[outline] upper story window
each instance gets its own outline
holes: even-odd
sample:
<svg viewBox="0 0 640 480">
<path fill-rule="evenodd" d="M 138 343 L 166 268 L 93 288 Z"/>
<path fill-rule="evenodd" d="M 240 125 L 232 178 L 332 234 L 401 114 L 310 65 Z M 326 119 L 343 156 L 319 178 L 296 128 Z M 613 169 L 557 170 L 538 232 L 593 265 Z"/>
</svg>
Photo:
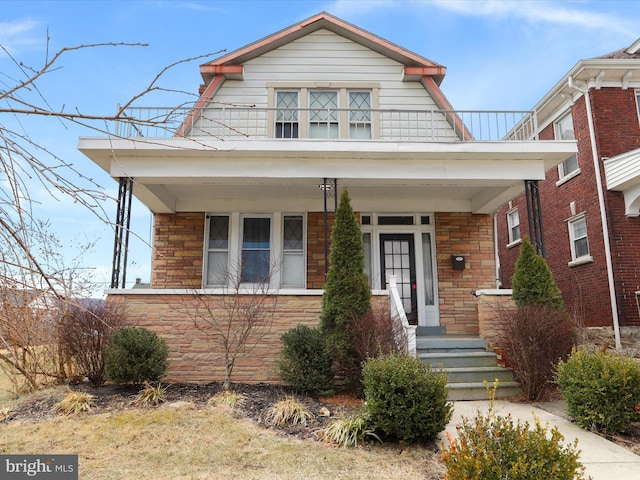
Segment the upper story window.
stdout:
<svg viewBox="0 0 640 480">
<path fill-rule="evenodd" d="M 339 138 L 338 109 L 338 91 L 309 91 L 309 138 Z"/>
<path fill-rule="evenodd" d="M 571 113 L 569 113 L 555 123 L 555 138 L 561 140 L 575 140 L 573 121 Z M 580 172 L 576 155 L 574 155 L 558 165 L 559 181 L 563 181 L 578 174 Z"/>
<path fill-rule="evenodd" d="M 299 112 L 298 91 L 278 91 L 276 94 L 276 101 L 275 134 L 276 138 L 298 138 L 299 132 L 299 127 L 298 120 Z"/>
<path fill-rule="evenodd" d="M 508 230 L 509 240 L 509 244 L 512 244 L 520 240 L 521 240 L 520 224 L 519 215 L 517 208 L 510 210 L 507 214 Z"/>
<path fill-rule="evenodd" d="M 307 138 L 330 139 L 346 138 L 357 139 L 373 139 L 373 122 L 374 116 L 373 107 L 378 104 L 374 100 L 376 89 L 351 89 L 345 86 L 329 89 L 299 87 L 301 88 L 289 88 L 284 83 L 283 86 L 273 87 L 272 101 L 274 109 L 272 114 L 273 136 L 277 138 Z"/>
<path fill-rule="evenodd" d="M 592 261 L 588 241 L 586 219 L 584 214 L 580 214 L 569 220 L 568 223 L 572 260 L 570 264 L 577 264 Z"/>
</svg>

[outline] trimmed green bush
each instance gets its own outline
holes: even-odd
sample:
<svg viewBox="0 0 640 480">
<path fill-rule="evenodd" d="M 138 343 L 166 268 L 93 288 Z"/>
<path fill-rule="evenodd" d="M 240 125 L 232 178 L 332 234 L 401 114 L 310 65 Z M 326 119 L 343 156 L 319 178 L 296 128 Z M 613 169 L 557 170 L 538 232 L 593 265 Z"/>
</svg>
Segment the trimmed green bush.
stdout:
<svg viewBox="0 0 640 480">
<path fill-rule="evenodd" d="M 453 406 L 447 401 L 448 394 L 445 375 L 433 371 L 416 358 L 406 355 L 393 354 L 386 356 L 370 359 L 366 362 L 363 369 L 363 381 L 366 404 L 364 408 L 376 430 L 382 438 L 390 440 L 403 440 L 410 443 L 434 440 L 440 432 L 444 430 L 451 417 Z"/>
<path fill-rule="evenodd" d="M 536 417 L 533 427 L 527 422 L 514 422 L 510 416 L 504 417 L 496 415 L 491 401 L 491 407 L 487 414 L 478 413 L 473 419 L 463 418 L 462 423 L 458 430 L 458 436 L 455 440 L 448 436 L 449 444 L 442 453 L 442 459 L 447 471 L 446 480 L 501 480 L 505 479 L 526 480 L 550 479 L 557 480 L 584 480 L 584 467 L 579 461 L 579 451 L 577 447 L 577 440 L 572 444 L 564 446 L 564 437 L 555 426 L 549 433 L 548 426 L 542 426 Z"/>
<path fill-rule="evenodd" d="M 333 385 L 332 357 L 327 353 L 323 334 L 318 330 L 303 325 L 299 325 L 282 335 L 281 339 L 283 344 L 279 364 L 280 375 L 283 381 L 297 390 L 315 395 L 331 393 Z"/>
<path fill-rule="evenodd" d="M 115 382 L 121 384 L 132 384 L 139 385 L 146 381 L 159 381 L 165 373 L 168 365 L 168 348 L 164 339 L 147 329 L 139 327 L 126 327 L 118 329 L 111 337 L 111 341 L 105 356 L 105 368 L 108 376 Z"/>
<path fill-rule="evenodd" d="M 638 414 L 635 409 L 640 402 L 640 365 L 635 359 L 601 351 L 595 352 L 580 350 L 573 352 L 566 362 L 560 362 L 557 369 L 556 381 L 567 404 L 569 415 L 583 428 L 608 434 L 614 434 L 626 431 L 632 422 L 638 420 Z"/>
<path fill-rule="evenodd" d="M 520 255 L 516 263 L 514 274 L 512 279 L 513 299 L 518 307 L 534 305 L 542 306 L 550 305 L 559 310 L 564 309 L 564 303 L 561 293 L 554 280 L 551 272 L 544 258 L 537 254 L 533 246 L 529 240 L 525 238 L 521 246 Z"/>
</svg>

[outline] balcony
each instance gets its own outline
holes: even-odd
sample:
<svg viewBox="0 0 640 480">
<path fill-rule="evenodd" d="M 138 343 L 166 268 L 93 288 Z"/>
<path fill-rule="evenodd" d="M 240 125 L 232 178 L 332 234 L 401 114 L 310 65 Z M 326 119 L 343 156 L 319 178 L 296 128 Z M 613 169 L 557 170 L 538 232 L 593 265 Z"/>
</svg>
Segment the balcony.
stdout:
<svg viewBox="0 0 640 480">
<path fill-rule="evenodd" d="M 169 108 L 155 107 L 134 107 L 124 110 L 115 135 L 121 138 L 166 138 L 185 137 L 197 139 L 211 138 L 222 140 L 312 139 L 316 140 L 414 142 L 480 142 L 537 141 L 537 117 L 534 111 L 417 110 L 291 109 L 217 105 L 200 108 L 192 107 Z"/>
</svg>

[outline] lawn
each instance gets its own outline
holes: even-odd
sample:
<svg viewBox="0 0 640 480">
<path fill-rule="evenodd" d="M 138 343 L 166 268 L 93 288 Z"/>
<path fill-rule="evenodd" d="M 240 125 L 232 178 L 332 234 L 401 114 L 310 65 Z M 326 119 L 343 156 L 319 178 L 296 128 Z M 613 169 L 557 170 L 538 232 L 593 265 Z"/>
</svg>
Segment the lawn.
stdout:
<svg viewBox="0 0 640 480">
<path fill-rule="evenodd" d="M 255 420 L 239 415 L 230 409 L 186 402 L 182 409 L 165 404 L 159 407 L 139 408 L 128 402 L 96 407 L 92 413 L 75 416 L 52 415 L 45 407 L 46 415 L 31 419 L 16 419 L 0 423 L 0 454 L 54 453 L 79 455 L 79 475 L 83 480 L 106 479 L 301 479 L 404 479 L 408 478 L 434 480 L 444 478 L 444 469 L 432 448 L 377 444 L 354 448 L 340 448 L 313 439 L 302 439 L 258 425 Z M 51 404 L 62 397 L 62 388 L 55 388 L 24 398 L 32 403 L 35 397 L 42 412 L 42 404 Z M 0 411 L 9 403 L 0 401 Z"/>
</svg>

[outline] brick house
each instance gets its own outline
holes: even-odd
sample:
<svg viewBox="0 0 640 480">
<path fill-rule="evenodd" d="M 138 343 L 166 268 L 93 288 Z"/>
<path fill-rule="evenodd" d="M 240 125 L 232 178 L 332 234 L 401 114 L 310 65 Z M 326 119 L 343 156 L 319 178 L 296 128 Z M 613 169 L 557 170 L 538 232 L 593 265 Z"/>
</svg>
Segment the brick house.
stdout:
<svg viewBox="0 0 640 480">
<path fill-rule="evenodd" d="M 575 142 L 536 139 L 534 112 L 455 112 L 440 89 L 446 68 L 329 14 L 321 13 L 200 66 L 203 81 L 197 102 L 188 108 L 130 109 L 126 114 L 149 121 L 133 128 L 124 121 L 120 132 L 108 138 L 80 138 L 79 149 L 120 183 L 120 207 L 117 223 L 126 226 L 128 195 L 135 194 L 154 214 L 152 277 L 150 288 L 120 289 L 123 250 L 115 249 L 113 282 L 108 298 L 123 301 L 131 318 L 164 336 L 171 350 L 169 380 L 204 382 L 222 379 L 223 367 L 220 352 L 207 343 L 186 312 L 194 293 L 214 298 L 229 295 L 231 270 L 242 285 L 266 284 L 278 299 L 278 311 L 271 329 L 250 356 L 239 359 L 234 371 L 234 382 L 278 382 L 277 364 L 281 334 L 299 324 L 318 325 L 330 240 L 330 229 L 337 196 L 347 188 L 362 228 L 367 270 L 374 301 L 419 327 L 434 327 L 447 334 L 479 335 L 478 301 L 473 292 L 497 288 L 493 212 L 521 189 L 524 181 L 544 180 L 544 173 L 575 153 Z M 395 276 L 398 288 L 389 284 Z"/>
<path fill-rule="evenodd" d="M 545 256 L 570 312 L 587 326 L 614 326 L 619 341 L 618 326 L 640 325 L 637 297 L 640 293 L 640 115 L 640 39 L 628 47 L 604 56 L 580 61 L 533 107 L 538 114 L 539 139 L 576 139 L 579 153 L 547 171 L 545 180 L 539 183 Z M 531 231 L 525 196 L 523 193 L 501 207 L 496 214 L 501 287 L 510 288 L 522 236 Z"/>
</svg>

